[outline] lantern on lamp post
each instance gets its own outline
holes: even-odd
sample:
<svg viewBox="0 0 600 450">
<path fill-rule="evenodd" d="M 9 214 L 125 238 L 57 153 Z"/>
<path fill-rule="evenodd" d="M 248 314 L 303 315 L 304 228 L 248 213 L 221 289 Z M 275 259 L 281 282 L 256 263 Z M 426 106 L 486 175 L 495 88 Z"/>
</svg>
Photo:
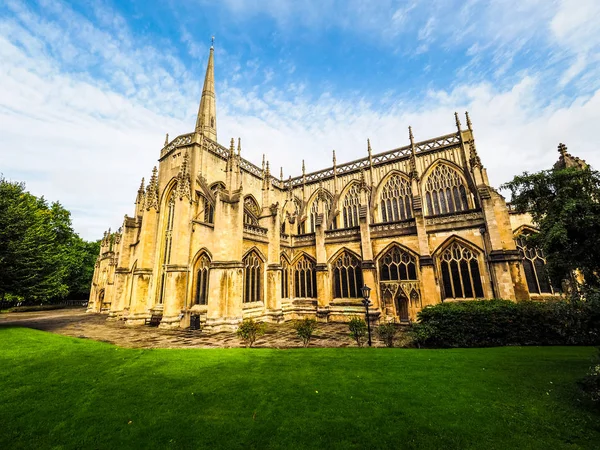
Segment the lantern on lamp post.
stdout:
<svg viewBox="0 0 600 450">
<path fill-rule="evenodd" d="M 370 300 L 369 300 L 371 288 L 370 288 L 365 284 L 361 289 L 363 297 L 362 302 L 366 309 L 366 319 L 368 330 L 368 344 L 370 348 L 372 344 L 371 335 L 371 331 L 369 315 L 369 306 L 373 306 Z"/>
</svg>

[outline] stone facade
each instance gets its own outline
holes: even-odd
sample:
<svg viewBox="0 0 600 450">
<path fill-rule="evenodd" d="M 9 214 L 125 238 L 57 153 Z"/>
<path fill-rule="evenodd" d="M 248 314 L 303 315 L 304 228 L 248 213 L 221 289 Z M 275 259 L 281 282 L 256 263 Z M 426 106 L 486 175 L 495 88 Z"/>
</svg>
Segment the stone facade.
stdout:
<svg viewBox="0 0 600 450">
<path fill-rule="evenodd" d="M 160 327 L 186 327 L 199 320 L 209 329 L 235 328 L 245 318 L 276 322 L 308 316 L 325 321 L 344 321 L 363 312 L 360 288 L 365 284 L 371 288 L 373 318 L 402 321 L 413 319 L 422 307 L 444 301 L 479 298 L 529 299 L 531 294 L 552 294 L 545 281 L 535 281 L 545 276 L 543 255 L 527 259 L 530 249 L 518 248 L 515 233 L 531 228 L 528 217 L 511 215 L 503 197 L 489 185 L 487 173 L 477 153 L 471 122 L 467 113 L 465 129 L 455 113 L 455 132 L 417 143 L 409 126 L 407 145 L 381 153 L 373 153 L 367 140 L 367 157 L 338 165 L 334 151 L 332 167 L 291 178 L 273 177 L 268 162 L 259 167 L 243 158 L 240 140 L 231 139 L 228 148 L 217 143 L 214 55 L 211 48 L 195 131 L 166 141 L 148 184 L 139 186 L 133 217 L 126 216 L 120 231 L 105 233 L 93 280 L 88 310 L 102 312 L 133 325 L 142 324 L 152 315 L 162 315 Z"/>
</svg>

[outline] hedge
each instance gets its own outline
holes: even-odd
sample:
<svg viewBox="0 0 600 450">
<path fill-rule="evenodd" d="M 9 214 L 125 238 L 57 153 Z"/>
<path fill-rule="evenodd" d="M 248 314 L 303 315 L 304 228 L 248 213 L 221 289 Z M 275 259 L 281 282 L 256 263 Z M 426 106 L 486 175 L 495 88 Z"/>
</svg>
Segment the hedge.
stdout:
<svg viewBox="0 0 600 450">
<path fill-rule="evenodd" d="M 483 347 L 513 345 L 600 345 L 600 296 L 596 294 L 585 301 L 572 302 L 558 301 L 536 302 L 532 301 L 514 302 L 506 300 L 487 300 L 451 302 L 425 307 L 418 315 L 418 321 L 413 325 L 412 334 L 416 344 L 425 347 Z"/>
</svg>

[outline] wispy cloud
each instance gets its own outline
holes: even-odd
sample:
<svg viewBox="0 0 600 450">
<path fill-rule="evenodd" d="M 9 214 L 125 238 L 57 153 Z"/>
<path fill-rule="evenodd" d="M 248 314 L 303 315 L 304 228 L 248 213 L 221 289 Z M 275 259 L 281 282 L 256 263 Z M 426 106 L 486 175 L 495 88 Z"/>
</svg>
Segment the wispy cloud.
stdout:
<svg viewBox="0 0 600 450">
<path fill-rule="evenodd" d="M 598 4 L 594 1 L 550 2 L 540 0 L 447 2 L 337 1 L 303 2 L 226 0 L 223 23 L 206 28 L 207 41 L 214 28 L 224 36 L 234 22 L 237 40 L 216 47 L 217 96 L 220 140 L 241 136 L 246 157 L 258 163 L 265 152 L 274 167 L 283 166 L 285 175 L 298 175 L 303 158 L 311 171 L 330 164 L 329 152 L 335 148 L 339 162 L 365 156 L 367 136 L 377 152 L 407 144 L 407 125 L 412 125 L 417 139 L 425 139 L 454 130 L 453 111 L 470 110 L 481 156 L 495 186 L 519 172 L 547 167 L 556 159 L 555 145 L 563 140 L 574 153 L 599 167 L 596 133 L 600 112 Z M 107 226 L 118 227 L 124 213 L 131 213 L 140 177 L 150 174 L 167 132 L 172 136 L 190 131 L 194 125 L 209 42 L 199 44 L 196 24 L 183 16 L 173 22 L 173 35 L 166 37 L 135 29 L 133 19 L 106 5 L 96 3 L 84 14 L 60 1 L 29 4 L 11 1 L 0 7 L 0 170 L 7 177 L 26 181 L 33 192 L 60 201 L 73 211 L 76 229 L 89 239 L 99 237 Z M 264 43 L 270 54 L 249 47 L 249 36 L 263 16 L 273 23 L 260 22 L 275 38 Z M 327 34 L 339 40 L 339 54 L 327 54 L 322 46 L 336 52 L 335 45 L 306 35 Z M 364 90 L 338 81 L 356 69 L 358 83 L 367 80 Z M 346 41 L 366 45 L 371 51 L 355 53 Z M 201 1 L 194 8 L 215 8 L 214 3 Z"/>
</svg>

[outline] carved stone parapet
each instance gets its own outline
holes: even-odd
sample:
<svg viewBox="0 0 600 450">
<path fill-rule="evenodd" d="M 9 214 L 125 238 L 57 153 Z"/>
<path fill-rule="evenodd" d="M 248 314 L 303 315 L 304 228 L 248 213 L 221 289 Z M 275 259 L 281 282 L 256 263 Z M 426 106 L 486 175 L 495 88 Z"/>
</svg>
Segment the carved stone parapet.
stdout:
<svg viewBox="0 0 600 450">
<path fill-rule="evenodd" d="M 402 235 L 416 234 L 416 221 L 413 219 L 401 221 L 376 224 L 370 225 L 371 229 L 371 233 L 373 237 Z"/>
<path fill-rule="evenodd" d="M 425 218 L 425 222 L 426 226 L 430 226 L 448 224 L 453 224 L 459 222 L 482 220 L 484 219 L 482 211 L 468 211 L 466 212 L 461 212 L 448 214 L 437 216 L 430 216 Z"/>
<path fill-rule="evenodd" d="M 331 230 L 325 230 L 325 236 L 326 240 L 330 240 L 332 238 L 337 238 L 344 237 L 342 238 L 355 237 L 360 237 L 360 227 L 356 226 L 358 227 L 343 228 Z"/>
<path fill-rule="evenodd" d="M 268 229 L 255 225 L 244 223 L 243 228 L 245 233 L 252 234 L 259 236 L 262 236 L 267 237 Z"/>
</svg>

